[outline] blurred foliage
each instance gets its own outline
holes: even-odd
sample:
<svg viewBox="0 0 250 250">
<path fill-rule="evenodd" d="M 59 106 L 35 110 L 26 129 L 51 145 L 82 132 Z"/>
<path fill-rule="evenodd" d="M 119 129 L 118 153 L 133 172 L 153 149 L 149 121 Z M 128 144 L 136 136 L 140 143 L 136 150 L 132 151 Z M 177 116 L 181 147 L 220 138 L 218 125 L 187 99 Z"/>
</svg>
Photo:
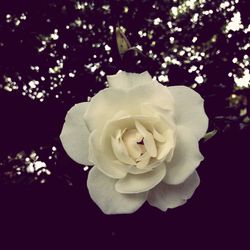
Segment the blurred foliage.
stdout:
<svg viewBox="0 0 250 250">
<path fill-rule="evenodd" d="M 67 185 L 83 185 L 82 180 L 88 167 L 71 167 L 77 164 L 70 160 L 63 150 L 58 137 L 67 111 L 73 104 L 88 100 L 96 93 L 107 86 L 106 75 L 116 73 L 120 68 L 132 72 L 141 72 L 147 69 L 160 83 L 168 85 L 186 85 L 192 87 L 204 97 L 206 110 L 210 120 L 210 130 L 218 130 L 218 134 L 226 131 L 243 130 L 249 125 L 249 86 L 250 18 L 248 13 L 247 0 L 216 0 L 212 1 L 200 0 L 164 0 L 158 1 L 148 0 L 134 1 L 130 0 L 98 1 L 53 0 L 47 1 L 9 0 L 0 2 L 0 115 L 1 119 L 0 132 L 0 183 L 36 184 L 45 183 L 59 183 Z M 121 58 L 116 43 L 115 31 L 118 26 L 124 31 L 132 47 Z"/>
</svg>

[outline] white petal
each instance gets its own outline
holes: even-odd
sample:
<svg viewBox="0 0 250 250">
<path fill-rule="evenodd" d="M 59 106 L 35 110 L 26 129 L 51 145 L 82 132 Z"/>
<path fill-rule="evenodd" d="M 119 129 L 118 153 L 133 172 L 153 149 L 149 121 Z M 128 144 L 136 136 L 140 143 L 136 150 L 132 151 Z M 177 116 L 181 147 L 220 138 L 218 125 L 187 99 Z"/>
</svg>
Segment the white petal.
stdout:
<svg viewBox="0 0 250 250">
<path fill-rule="evenodd" d="M 89 141 L 90 145 L 90 151 L 89 149 L 90 158 L 94 163 L 95 167 L 96 167 L 101 171 L 108 176 L 112 178 L 124 178 L 126 175 L 126 170 L 121 163 L 118 164 L 115 158 L 111 158 L 110 154 L 105 150 L 106 149 L 101 148 L 100 141 L 100 134 L 96 131 L 95 131 L 91 133 Z"/>
<path fill-rule="evenodd" d="M 175 146 L 175 131 L 168 129 L 165 134 L 166 140 L 166 142 L 164 143 L 158 143 L 157 148 L 158 153 L 157 158 L 159 160 L 160 160 L 167 156 L 171 149 L 172 150 Z"/>
<path fill-rule="evenodd" d="M 119 141 L 119 138 L 115 138 L 111 137 L 111 140 L 113 151 L 118 160 L 122 162 L 122 163 L 134 165 L 135 163 L 130 157 L 127 151 L 126 147 L 121 139 Z"/>
<path fill-rule="evenodd" d="M 121 193 L 138 193 L 147 191 L 151 189 L 159 183 L 164 177 L 166 173 L 166 168 L 165 163 L 162 163 L 162 164 L 151 171 L 144 174 L 132 175 L 134 174 L 128 174 L 125 178 L 118 180 L 115 186 L 116 190 Z"/>
<path fill-rule="evenodd" d="M 208 118 L 204 110 L 204 102 L 201 96 L 195 91 L 190 88 L 183 86 L 174 86 L 168 88 L 175 100 L 176 110 L 175 108 L 176 121 L 177 125 L 182 125 L 186 127 L 190 128 L 193 134 L 195 134 L 199 141 L 205 134 L 208 128 Z"/>
<path fill-rule="evenodd" d="M 163 159 L 167 162 L 165 163 L 171 162 L 172 158 L 174 154 L 174 148 L 172 148 L 168 153 L 165 159 Z"/>
<path fill-rule="evenodd" d="M 174 108 L 173 99 L 172 95 L 169 101 L 171 104 L 172 102 L 172 108 L 171 106 L 167 107 L 168 106 L 164 107 L 164 108 L 159 105 L 155 105 L 152 103 L 143 103 L 141 106 L 141 111 L 146 117 L 146 115 L 151 116 L 156 116 L 160 119 L 157 125 L 157 130 L 160 134 L 164 134 L 166 127 L 170 127 L 174 129 L 176 127 L 174 113 Z M 151 132 L 153 133 L 153 129 Z"/>
<path fill-rule="evenodd" d="M 144 168 L 140 169 L 135 166 L 131 165 L 129 166 L 127 166 L 127 172 L 133 174 L 137 174 L 135 175 L 140 174 L 141 174 L 149 172 L 153 169 L 151 168 L 152 169 Z"/>
<path fill-rule="evenodd" d="M 136 127 L 139 132 L 144 138 L 143 140 L 144 144 L 145 147 L 147 151 L 151 157 L 156 157 L 157 153 L 157 151 L 153 135 L 147 131 L 144 127 L 140 122 L 136 121 L 135 124 Z"/>
<path fill-rule="evenodd" d="M 142 151 L 140 146 L 142 145 L 136 143 L 139 142 L 143 139 L 143 136 L 135 129 L 131 129 L 129 130 L 128 130 L 124 133 L 123 138 L 124 144 L 126 145 L 129 155 L 134 158 L 134 159 L 139 157 L 141 155 Z"/>
<path fill-rule="evenodd" d="M 165 142 L 166 140 L 166 136 L 164 136 L 158 132 L 154 127 L 153 129 L 153 135 L 155 140 L 159 142 Z"/>
<path fill-rule="evenodd" d="M 107 77 L 108 82 L 110 87 L 115 88 L 124 89 L 128 89 L 138 85 L 148 84 L 152 84 L 152 78 L 148 72 L 146 71 L 140 74 L 134 73 L 128 73 L 123 71 L 119 71 L 117 74 L 108 76 Z"/>
<path fill-rule="evenodd" d="M 184 182 L 178 185 L 169 185 L 163 182 L 162 182 L 156 186 L 156 187 L 149 191 L 149 192 L 147 200 L 149 204 L 160 209 L 160 210 L 165 211 L 169 208 L 174 208 L 182 205 L 190 198 L 191 198 L 195 190 L 199 185 L 200 181 L 199 177 L 196 171 L 184 181 Z"/>
<path fill-rule="evenodd" d="M 123 101 L 125 97 L 125 92 L 121 90 L 112 88 L 107 88 L 99 92 L 93 97 L 91 99 L 88 110 L 87 110 L 85 115 L 85 119 L 90 130 L 91 131 L 95 130 L 96 129 L 102 129 L 106 122 L 112 118 L 116 113 L 121 112 L 122 108 L 123 107 L 124 107 Z"/>
<path fill-rule="evenodd" d="M 131 93 L 130 99 L 135 98 L 134 103 L 135 101 L 135 106 L 139 104 L 143 104 L 140 106 L 140 110 L 142 110 L 144 105 L 146 104 L 151 105 L 155 107 L 158 107 L 165 110 L 171 110 L 173 109 L 174 101 L 173 97 L 170 92 L 168 88 L 159 83 L 154 81 L 152 84 L 145 85 L 141 85 L 131 89 Z"/>
<path fill-rule="evenodd" d="M 115 184 L 116 180 L 108 177 L 102 173 L 94 166 L 89 172 L 87 183 L 88 190 L 90 195 L 93 200 L 105 214 L 123 214 L 132 213 L 139 209 L 145 201 L 147 196 L 146 192 L 138 194 L 124 194 L 118 193 L 115 189 Z"/>
<path fill-rule="evenodd" d="M 145 153 L 141 155 L 141 156 L 137 158 L 137 161 L 140 161 L 135 165 L 140 169 L 141 169 L 145 168 L 148 164 L 151 158 L 149 154 L 147 153 L 149 152 L 145 152 Z"/>
<path fill-rule="evenodd" d="M 89 131 L 87 127 L 84 119 L 84 115 L 88 106 L 88 102 L 84 102 L 75 105 L 69 110 L 65 118 L 65 122 L 62 129 L 60 136 L 61 141 L 64 148 L 67 153 L 72 159 L 78 163 L 88 165 L 93 165 L 93 163 L 89 161 L 88 157 L 89 153 L 89 145 L 88 141 L 89 137 Z"/>
<path fill-rule="evenodd" d="M 156 83 L 144 85 L 138 85 L 128 90 L 125 90 L 113 88 L 108 88 L 101 91 L 94 96 L 91 100 L 88 108 L 85 115 L 85 119 L 91 132 L 95 129 L 102 129 L 108 121 L 113 120 L 116 115 L 122 111 L 124 111 L 131 116 L 138 115 L 143 115 L 141 107 L 144 103 L 152 104 L 163 109 L 173 109 L 173 99 L 168 89 L 160 84 Z"/>
<path fill-rule="evenodd" d="M 169 184 L 179 184 L 189 177 L 199 165 L 203 158 L 199 150 L 198 139 L 192 133 L 189 129 L 182 126 L 177 126 L 177 131 L 176 146 L 172 160 L 167 164 L 167 173 L 164 179 L 165 182 Z"/>
</svg>

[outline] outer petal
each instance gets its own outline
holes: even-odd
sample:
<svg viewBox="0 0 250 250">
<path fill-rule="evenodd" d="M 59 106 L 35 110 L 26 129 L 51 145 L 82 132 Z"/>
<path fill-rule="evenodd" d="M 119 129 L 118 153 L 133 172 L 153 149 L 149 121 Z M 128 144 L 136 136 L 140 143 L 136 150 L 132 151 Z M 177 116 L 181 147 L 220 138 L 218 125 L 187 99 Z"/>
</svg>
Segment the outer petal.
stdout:
<svg viewBox="0 0 250 250">
<path fill-rule="evenodd" d="M 88 140 L 89 138 L 89 131 L 84 120 L 84 115 L 89 103 L 85 102 L 74 105 L 70 110 L 69 110 L 65 118 L 65 123 L 64 123 L 60 137 L 63 146 L 68 155 L 75 161 L 78 163 L 88 165 L 94 165 L 88 160 L 89 148 Z"/>
<path fill-rule="evenodd" d="M 145 201 L 147 196 L 146 192 L 138 194 L 122 194 L 117 192 L 114 187 L 116 180 L 108 177 L 100 172 L 95 166 L 89 172 L 87 183 L 88 190 L 90 195 L 93 200 L 105 214 L 123 214 L 132 213 L 139 209 Z"/>
<path fill-rule="evenodd" d="M 124 178 L 126 175 L 126 168 L 121 163 L 117 163 L 116 159 L 112 159 L 112 155 L 110 155 L 108 151 L 104 151 L 105 149 L 100 148 L 100 135 L 97 131 L 93 131 L 90 136 L 89 142 L 90 144 L 90 148 L 89 152 L 91 161 L 92 161 L 99 170 L 108 176 L 112 178 Z"/>
<path fill-rule="evenodd" d="M 150 84 L 153 82 L 152 78 L 148 72 L 146 71 L 140 74 L 133 73 L 129 73 L 122 71 L 118 71 L 118 73 L 114 75 L 107 76 L 108 82 L 110 87 L 115 88 L 124 89 L 128 89 L 133 87 L 137 85 Z"/>
<path fill-rule="evenodd" d="M 196 171 L 184 181 L 184 182 L 178 185 L 169 185 L 162 182 L 159 184 L 149 192 L 147 200 L 149 204 L 158 208 L 163 211 L 165 211 L 169 208 L 174 208 L 182 205 L 190 198 L 191 198 L 195 190 L 199 185 L 200 181 L 199 177 Z"/>
<path fill-rule="evenodd" d="M 92 98 L 88 108 L 85 115 L 85 119 L 91 132 L 95 129 L 102 129 L 106 122 L 113 119 L 115 115 L 119 113 L 123 110 L 131 116 L 136 115 L 143 115 L 142 109 L 142 105 L 146 103 L 151 104 L 157 107 L 161 107 L 163 109 L 173 109 L 173 98 L 167 88 L 158 83 L 154 83 L 150 84 L 144 85 L 139 85 L 127 90 L 112 88 L 108 88 L 101 91 Z"/>
<path fill-rule="evenodd" d="M 176 146 L 172 160 L 167 164 L 167 173 L 163 181 L 169 184 L 179 184 L 186 180 L 194 171 L 199 165 L 203 158 L 199 150 L 199 146 L 197 138 L 192 133 L 189 129 L 182 126 L 177 126 L 177 131 Z"/>
<path fill-rule="evenodd" d="M 133 193 L 139 193 L 147 191 L 151 189 L 159 183 L 164 177 L 166 173 L 166 168 L 165 163 L 162 163 L 162 164 L 151 171 L 143 174 L 134 175 L 132 174 L 128 174 L 125 178 L 118 180 L 115 186 L 116 190 L 120 193 L 128 193 L 126 194 Z"/>
<path fill-rule="evenodd" d="M 95 130 L 96 129 L 102 129 L 105 123 L 109 120 L 118 112 L 123 110 L 119 107 L 124 106 L 124 101 L 125 95 L 124 91 L 117 89 L 113 89 L 107 88 L 100 91 L 94 96 L 92 98 L 89 104 L 89 107 L 85 115 L 85 119 L 90 130 L 91 131 Z"/>
<path fill-rule="evenodd" d="M 175 100 L 176 110 L 175 109 L 176 121 L 177 125 L 182 125 L 186 127 L 190 128 L 193 134 L 195 134 L 198 140 L 204 136 L 208 128 L 208 118 L 204 110 L 204 102 L 201 96 L 195 91 L 190 88 L 183 86 L 174 86 L 168 88 Z"/>
</svg>

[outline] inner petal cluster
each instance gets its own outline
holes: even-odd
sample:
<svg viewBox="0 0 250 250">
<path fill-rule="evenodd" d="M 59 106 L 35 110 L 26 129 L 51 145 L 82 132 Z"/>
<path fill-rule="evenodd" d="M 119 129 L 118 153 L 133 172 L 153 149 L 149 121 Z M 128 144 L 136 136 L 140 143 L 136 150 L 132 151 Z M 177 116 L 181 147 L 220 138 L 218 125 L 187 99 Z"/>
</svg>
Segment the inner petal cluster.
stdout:
<svg viewBox="0 0 250 250">
<path fill-rule="evenodd" d="M 145 169 L 149 165 L 155 161 L 159 161 L 166 157 L 170 151 L 173 147 L 174 140 L 173 139 L 173 132 L 169 129 L 165 129 L 164 133 L 159 131 L 153 126 L 147 126 L 141 122 L 137 120 L 134 121 L 134 126 L 130 126 L 130 128 L 117 129 L 115 133 L 111 137 L 111 143 L 113 152 L 117 160 L 122 163 L 134 166 L 139 169 Z"/>
</svg>

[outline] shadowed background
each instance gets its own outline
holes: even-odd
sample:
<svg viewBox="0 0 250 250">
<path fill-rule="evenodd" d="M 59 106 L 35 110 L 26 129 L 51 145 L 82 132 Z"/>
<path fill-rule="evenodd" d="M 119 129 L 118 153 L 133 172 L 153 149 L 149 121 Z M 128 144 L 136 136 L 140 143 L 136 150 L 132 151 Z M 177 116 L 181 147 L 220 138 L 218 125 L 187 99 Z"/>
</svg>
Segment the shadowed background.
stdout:
<svg viewBox="0 0 250 250">
<path fill-rule="evenodd" d="M 128 1 L 63 1 L 12 1 L 0 1 L 0 194 L 1 244 L 5 245 L 0 249 L 53 249 L 61 245 L 68 249 L 82 249 L 89 243 L 93 244 L 108 243 L 110 247 L 118 247 L 128 243 L 128 247 L 153 245 L 156 250 L 158 244 L 165 248 L 180 249 L 186 246 L 199 249 L 211 249 L 232 246 L 237 249 L 246 244 L 246 231 L 244 226 L 248 225 L 249 217 L 248 193 L 249 187 L 248 175 L 249 171 L 249 113 L 250 75 L 249 71 L 250 31 L 250 18 L 246 0 L 210 1 L 202 0 Z M 207 142 L 201 142 L 201 149 L 205 159 L 198 170 L 202 182 L 191 200 L 182 207 L 163 213 L 145 204 L 139 211 L 132 215 L 104 216 L 91 200 L 86 187 L 88 167 L 76 164 L 65 153 L 58 138 L 68 109 L 76 103 L 87 100 L 100 90 L 106 87 L 106 75 L 116 73 L 120 68 L 134 73 L 147 70 L 163 85 L 186 85 L 198 91 L 204 97 L 206 111 L 210 119 L 209 131 L 216 130 L 217 134 Z M 129 52 L 121 59 L 117 50 L 114 30 L 118 24 L 125 30 L 130 43 L 138 49 Z"/>
</svg>

